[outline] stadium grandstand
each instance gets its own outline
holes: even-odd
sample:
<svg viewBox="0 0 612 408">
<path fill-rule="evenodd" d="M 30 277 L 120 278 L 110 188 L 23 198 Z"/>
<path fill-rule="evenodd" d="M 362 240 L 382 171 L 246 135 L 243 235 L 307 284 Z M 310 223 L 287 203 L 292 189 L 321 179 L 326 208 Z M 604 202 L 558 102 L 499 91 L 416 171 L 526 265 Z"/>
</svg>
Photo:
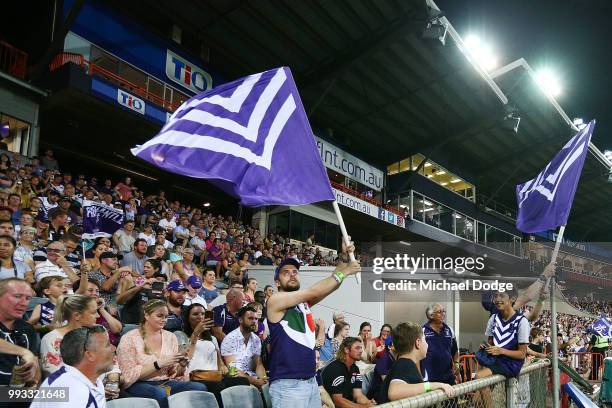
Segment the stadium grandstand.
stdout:
<svg viewBox="0 0 612 408">
<path fill-rule="evenodd" d="M 6 5 L 12 16 L 28 16 L 28 26 L 9 25 L 0 30 L 0 360 L 0 386 L 73 387 L 63 402 L 34 401 L 31 407 L 123 407 L 136 397 L 152 399 L 150 406 L 301 407 L 387 406 L 544 407 L 578 398 L 574 390 L 552 388 L 551 343 L 555 342 L 565 367 L 560 382 L 578 384 L 591 402 L 603 396 L 604 358 L 611 357 L 610 338 L 599 328 L 612 325 L 612 161 L 591 141 L 562 239 L 557 229 L 528 234 L 517 229 L 516 185 L 535 177 L 569 141 L 588 127 L 572 118 L 540 84 L 527 60 L 519 59 L 492 70 L 484 66 L 433 0 L 327 1 L 303 2 L 62 0 L 35 7 L 23 4 Z M 217 183 L 172 173 L 135 156 L 130 150 L 151 140 L 189 99 L 238 79 L 280 67 L 290 68 L 312 130 L 317 152 L 344 219 L 340 221 L 329 202 L 247 208 Z M 483 260 L 483 268 L 403 267 L 384 273 L 392 283 L 439 282 L 450 285 L 477 282 L 482 285 L 465 291 L 427 286 L 414 290 L 376 290 L 378 260 L 397 257 Z M 517 341 L 512 374 L 478 355 L 497 342 L 493 327 L 497 316 L 511 316 Z M 396 391 L 392 375 L 405 385 L 425 383 L 418 391 Z M 511 288 L 506 294 L 491 284 L 502 281 L 518 287 L 513 306 Z M 348 278 L 355 272 L 345 247 L 361 264 L 361 275 Z M 299 277 L 298 291 L 289 289 L 291 270 Z M 343 241 L 342 222 L 355 245 Z M 408 368 L 397 363 L 405 358 L 417 362 Z"/>
</svg>

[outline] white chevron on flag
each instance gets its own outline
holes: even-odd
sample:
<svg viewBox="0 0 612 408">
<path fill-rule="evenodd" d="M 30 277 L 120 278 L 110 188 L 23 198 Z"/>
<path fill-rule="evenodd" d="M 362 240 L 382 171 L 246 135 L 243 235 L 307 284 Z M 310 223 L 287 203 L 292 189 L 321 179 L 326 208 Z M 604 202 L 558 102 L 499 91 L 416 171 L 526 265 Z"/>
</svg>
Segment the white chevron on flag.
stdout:
<svg viewBox="0 0 612 408">
<path fill-rule="evenodd" d="M 496 327 L 500 328 L 502 331 L 506 331 L 507 330 L 511 327 L 512 323 L 512 322 L 509 323 L 505 325 L 503 324 L 502 323 L 498 316 L 496 314 L 495 318 L 496 322 Z"/>
<path fill-rule="evenodd" d="M 270 82 L 258 100 L 246 127 L 230 119 L 222 118 L 200 110 L 192 109 L 182 117 L 176 117 L 177 113 L 185 110 L 186 106 L 210 101 L 205 98 L 201 100 L 195 100 L 179 108 L 171 118 L 159 135 L 142 145 L 132 149 L 132 154 L 137 155 L 142 151 L 152 146 L 159 145 L 167 145 L 191 148 L 199 148 L 221 153 L 229 154 L 270 170 L 273 151 L 277 141 L 285 125 L 297 107 L 293 95 L 289 95 L 282 105 L 274 119 L 265 138 L 262 154 L 258 155 L 248 148 L 227 140 L 208 135 L 194 134 L 168 128 L 171 124 L 185 120 L 198 122 L 205 126 L 227 130 L 240 135 L 250 141 L 257 141 L 261 123 L 271 104 L 287 77 L 282 68 L 277 70 Z M 236 98 L 234 101 L 215 99 L 214 103 L 235 109 L 244 102 L 246 98 L 245 93 L 250 91 L 262 74 L 257 74 L 244 81 L 242 85 L 249 82 L 239 93 L 235 92 L 229 99 Z M 156 161 L 163 163 L 166 157 L 153 157 Z"/>
</svg>

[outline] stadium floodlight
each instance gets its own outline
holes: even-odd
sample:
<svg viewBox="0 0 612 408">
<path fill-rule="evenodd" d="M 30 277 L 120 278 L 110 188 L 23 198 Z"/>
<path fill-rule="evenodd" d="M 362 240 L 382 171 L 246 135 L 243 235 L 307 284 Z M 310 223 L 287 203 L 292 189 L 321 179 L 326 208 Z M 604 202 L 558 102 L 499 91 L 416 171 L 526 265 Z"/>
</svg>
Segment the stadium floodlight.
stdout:
<svg viewBox="0 0 612 408">
<path fill-rule="evenodd" d="M 559 80 L 557 76 L 551 69 L 547 68 L 541 68 L 536 74 L 536 82 L 545 93 L 553 97 L 560 96 L 562 89 Z"/>
<path fill-rule="evenodd" d="M 574 118 L 573 121 L 574 127 L 575 125 L 577 129 L 580 130 L 584 129 L 587 125 L 582 118 Z"/>
<path fill-rule="evenodd" d="M 494 53 L 490 45 L 483 42 L 480 37 L 473 34 L 470 34 L 465 38 L 464 43 L 468 52 L 472 56 L 476 63 L 486 71 L 490 71 L 496 68 L 498 64 L 497 58 Z"/>
<path fill-rule="evenodd" d="M 206 202 L 204 203 L 203 204 L 204 207 L 209 207 L 211 205 L 210 202 Z"/>
<path fill-rule="evenodd" d="M 457 178 L 453 178 L 455 179 L 450 180 L 450 183 L 457 183 L 461 181 L 461 179 Z"/>
<path fill-rule="evenodd" d="M 443 45 L 445 45 L 446 36 L 448 31 L 448 25 L 441 21 L 443 14 L 441 10 L 433 8 L 426 4 L 427 18 L 427 24 L 422 34 L 422 38 L 428 40 L 435 40 L 439 41 Z"/>
</svg>

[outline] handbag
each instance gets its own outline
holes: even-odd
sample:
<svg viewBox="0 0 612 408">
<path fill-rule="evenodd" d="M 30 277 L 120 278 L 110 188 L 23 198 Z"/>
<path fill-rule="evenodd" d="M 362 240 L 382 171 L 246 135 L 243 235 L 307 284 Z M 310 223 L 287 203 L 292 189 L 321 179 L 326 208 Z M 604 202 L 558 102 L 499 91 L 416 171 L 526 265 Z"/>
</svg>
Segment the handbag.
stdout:
<svg viewBox="0 0 612 408">
<path fill-rule="evenodd" d="M 190 373 L 190 380 L 195 381 L 218 382 L 222 382 L 222 375 L 221 371 L 217 370 L 195 370 Z"/>
</svg>

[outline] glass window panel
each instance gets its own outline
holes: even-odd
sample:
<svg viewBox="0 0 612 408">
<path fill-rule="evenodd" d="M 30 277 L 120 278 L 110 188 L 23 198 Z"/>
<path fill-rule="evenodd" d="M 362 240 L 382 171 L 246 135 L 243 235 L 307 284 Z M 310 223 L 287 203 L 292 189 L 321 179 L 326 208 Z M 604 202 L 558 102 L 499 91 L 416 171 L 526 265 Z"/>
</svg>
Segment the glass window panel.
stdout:
<svg viewBox="0 0 612 408">
<path fill-rule="evenodd" d="M 474 242 L 475 234 L 475 224 L 474 220 L 461 214 L 455 213 L 456 235 Z"/>
<path fill-rule="evenodd" d="M 160 82 L 155 80 L 150 77 L 148 77 L 148 86 L 147 91 L 161 98 L 164 98 L 164 85 Z"/>
<path fill-rule="evenodd" d="M 425 221 L 425 209 L 429 207 L 425 205 L 423 196 L 417 193 L 413 193 L 413 202 L 414 208 L 413 215 L 414 219 L 423 222 Z"/>
</svg>

